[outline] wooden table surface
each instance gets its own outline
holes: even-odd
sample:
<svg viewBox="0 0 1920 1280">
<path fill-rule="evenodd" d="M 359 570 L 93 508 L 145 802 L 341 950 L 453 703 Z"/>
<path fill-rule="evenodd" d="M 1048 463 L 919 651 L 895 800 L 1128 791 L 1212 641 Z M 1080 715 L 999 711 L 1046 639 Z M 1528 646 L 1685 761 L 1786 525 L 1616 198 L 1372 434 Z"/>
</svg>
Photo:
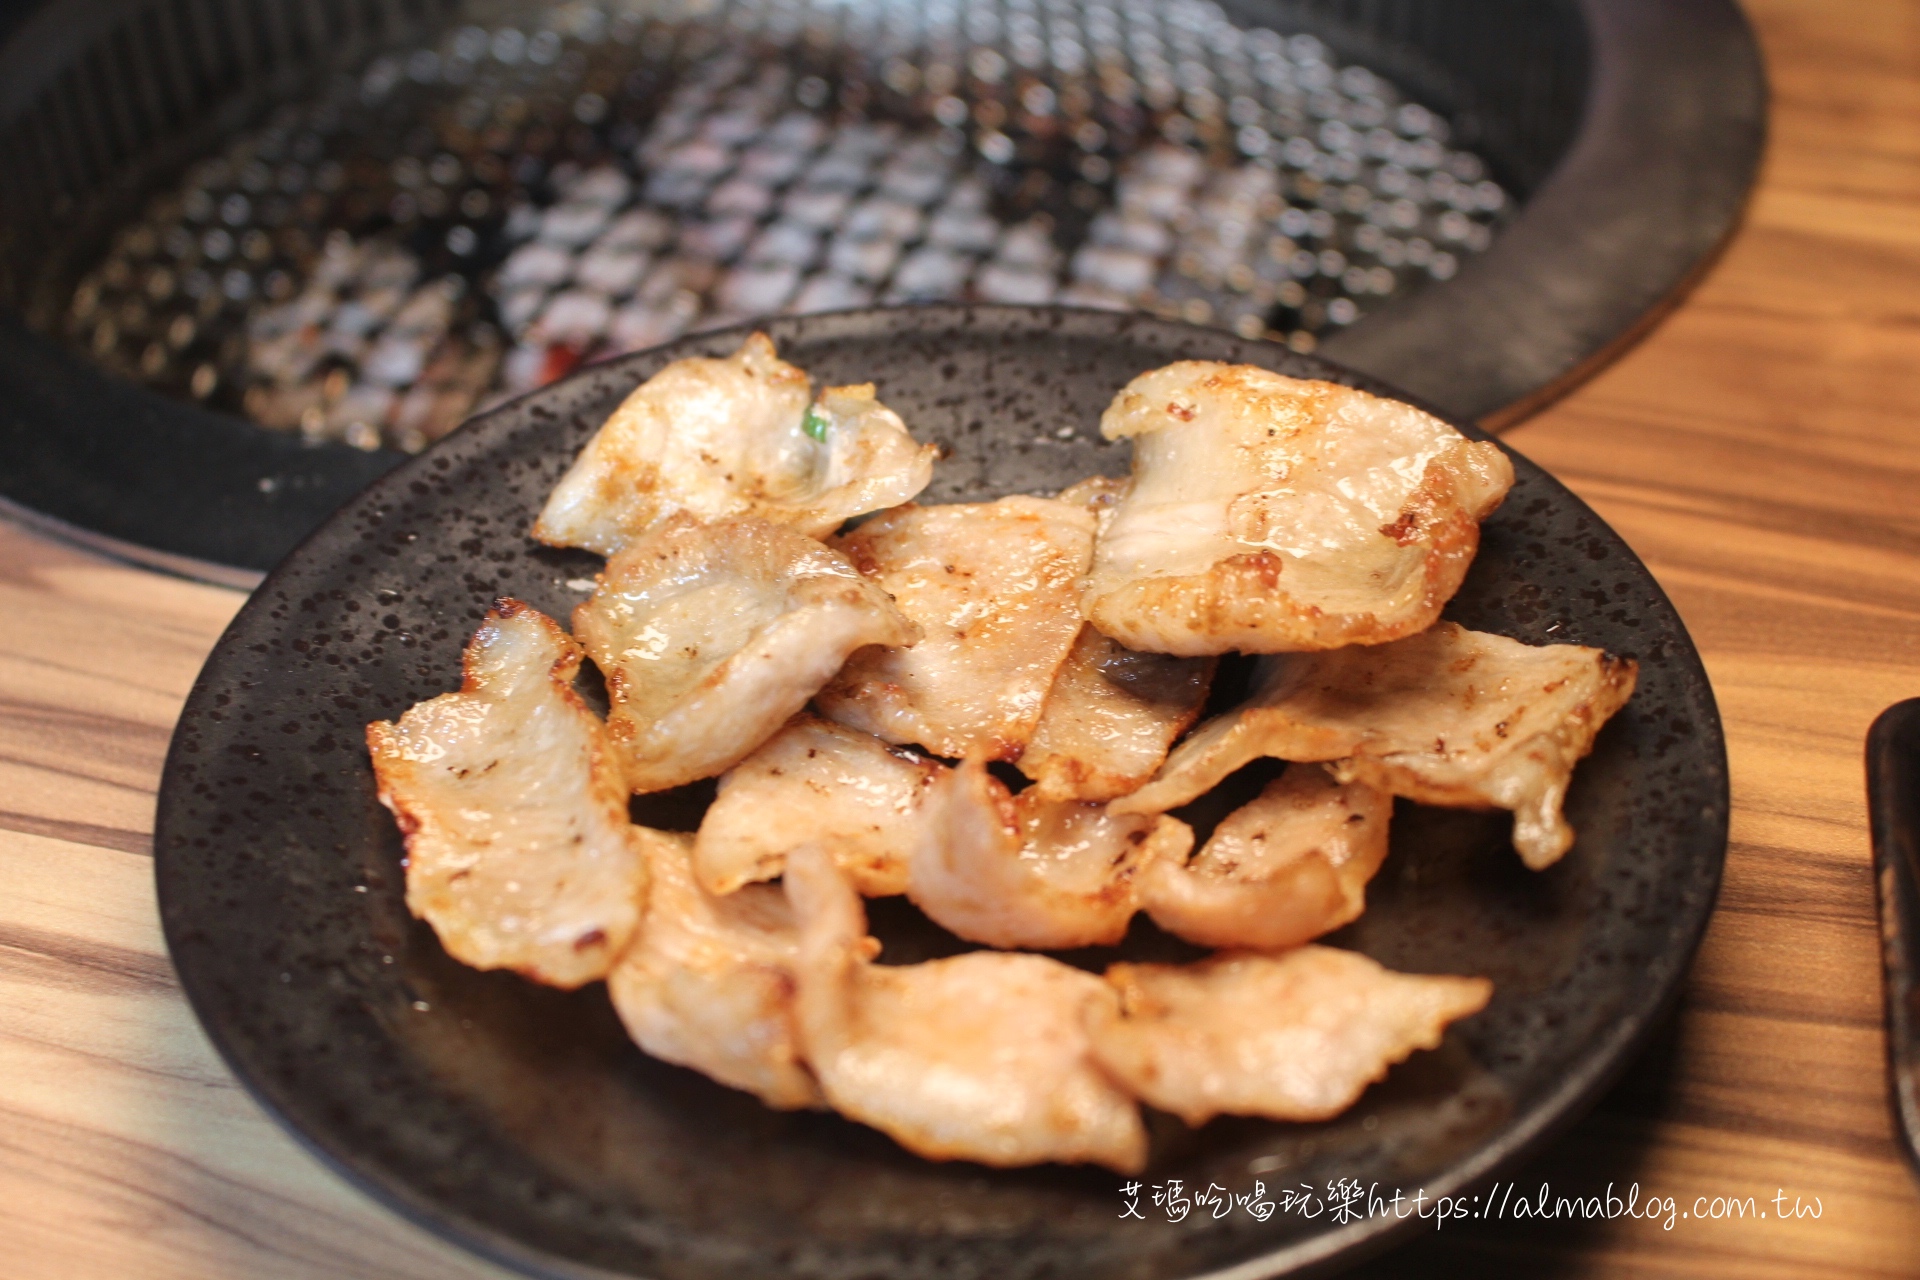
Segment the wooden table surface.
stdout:
<svg viewBox="0 0 1920 1280">
<path fill-rule="evenodd" d="M 1768 55 L 1775 97 L 1771 151 L 1745 227 L 1701 287 L 1635 351 L 1506 438 L 1568 482 L 1629 540 L 1672 595 L 1706 658 L 1729 735 L 1734 809 L 1724 888 L 1675 1024 L 1602 1104 L 1517 1183 L 1585 1195 L 1632 1184 L 1690 1207 L 1700 1198 L 1753 1196 L 1767 1219 L 1479 1225 L 1423 1238 L 1368 1271 L 1379 1276 L 1509 1270 L 1531 1275 L 1848 1276 L 1920 1274 L 1920 1187 L 1896 1151 L 1886 1097 L 1874 894 L 1863 803 L 1862 735 L 1881 707 L 1920 692 L 1920 0 L 1749 0 Z M 337 1179 L 261 1113 L 218 1062 L 178 993 L 157 925 L 149 851 L 154 793 L 172 723 L 203 657 L 242 597 L 108 563 L 0 525 L 0 1277 L 13 1280 L 479 1277 L 501 1275 L 385 1212 Z M 1779 1191 L 1820 1212 L 1782 1222 L 1771 1207 Z"/>
</svg>

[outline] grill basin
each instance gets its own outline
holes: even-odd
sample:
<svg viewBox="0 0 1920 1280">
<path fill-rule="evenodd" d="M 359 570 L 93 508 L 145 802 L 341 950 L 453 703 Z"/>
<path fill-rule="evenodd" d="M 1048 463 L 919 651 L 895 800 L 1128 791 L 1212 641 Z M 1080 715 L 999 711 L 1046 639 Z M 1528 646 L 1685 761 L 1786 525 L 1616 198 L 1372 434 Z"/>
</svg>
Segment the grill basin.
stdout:
<svg viewBox="0 0 1920 1280">
<path fill-rule="evenodd" d="M 950 298 L 1135 307 L 1278 339 L 1388 377 L 1463 417 L 1510 418 L 1565 385 L 1671 298 L 1731 226 L 1758 157 L 1763 89 L 1749 32 L 1728 3 L 1266 3 L 1139 5 L 1095 0 L 806 7 L 751 0 L 699 6 L 232 5 L 106 3 L 29 19 L 0 52 L 0 157 L 18 177 L 0 210 L 0 494 L 92 541 L 151 561 L 244 582 L 365 481 L 483 405 L 598 355 L 762 311 Z M 839 192 L 839 210 L 813 199 L 818 242 L 800 246 L 807 197 Z"/>
</svg>

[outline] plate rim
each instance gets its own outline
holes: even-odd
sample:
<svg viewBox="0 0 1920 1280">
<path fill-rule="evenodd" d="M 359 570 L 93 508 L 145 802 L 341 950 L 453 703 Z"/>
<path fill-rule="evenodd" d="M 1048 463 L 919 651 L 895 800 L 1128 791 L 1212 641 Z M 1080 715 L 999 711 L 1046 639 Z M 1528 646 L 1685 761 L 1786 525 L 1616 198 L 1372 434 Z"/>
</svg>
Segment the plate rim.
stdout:
<svg viewBox="0 0 1920 1280">
<path fill-rule="evenodd" d="M 868 307 L 796 316 L 767 317 L 702 332 L 582 368 L 562 380 L 497 405 L 369 485 L 309 533 L 266 577 L 211 647 L 172 731 L 156 799 L 153 853 L 157 901 L 168 954 L 195 1020 L 232 1076 L 278 1126 L 349 1185 L 438 1239 L 538 1280 L 635 1280 L 635 1274 L 556 1257 L 466 1214 L 456 1214 L 361 1153 L 302 1127 L 271 1087 L 251 1074 L 202 987 L 182 964 L 181 932 L 189 926 L 171 909 L 169 828 L 181 795 L 181 743 L 188 724 L 206 713 L 215 670 L 258 610 L 267 609 L 274 582 L 301 567 L 312 546 L 427 471 L 441 453 L 496 417 L 558 394 L 590 377 L 661 360 L 733 349 L 749 333 L 766 331 L 783 351 L 791 341 L 868 334 L 897 338 L 904 330 L 1030 324 L 1035 331 L 1111 341 L 1145 328 L 1239 352 L 1284 346 L 1147 315 L 1054 305 L 924 304 Z M 1582 1047 L 1561 1082 L 1432 1181 L 1436 1199 L 1469 1190 L 1528 1160 L 1583 1118 L 1650 1040 L 1677 1004 L 1715 909 L 1724 871 L 1730 820 L 1730 778 L 1722 716 L 1699 649 L 1662 585 L 1623 537 L 1552 473 L 1474 423 L 1463 423 L 1391 384 L 1316 355 L 1285 352 L 1334 374 L 1346 385 L 1397 399 L 1435 415 L 1471 439 L 1493 443 L 1600 527 L 1674 617 L 1683 649 L 1671 659 L 1699 682 L 1709 716 L 1701 728 L 1702 751 L 1711 756 L 1719 784 L 1703 816 L 1714 853 L 1703 865 L 1698 908 L 1665 953 L 1676 960 L 1668 980 L 1647 1000 L 1627 1011 L 1597 1043 Z M 1183 1280 L 1249 1280 L 1329 1274 L 1409 1240 L 1422 1229 L 1422 1218 L 1381 1215 L 1301 1238 L 1231 1266 L 1189 1274 Z"/>
</svg>

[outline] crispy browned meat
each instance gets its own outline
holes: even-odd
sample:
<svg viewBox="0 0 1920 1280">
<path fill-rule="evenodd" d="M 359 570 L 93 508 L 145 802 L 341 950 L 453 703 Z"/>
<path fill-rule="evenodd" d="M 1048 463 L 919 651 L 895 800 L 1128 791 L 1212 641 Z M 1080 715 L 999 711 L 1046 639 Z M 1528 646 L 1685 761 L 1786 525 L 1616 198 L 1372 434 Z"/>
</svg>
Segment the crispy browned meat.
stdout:
<svg viewBox="0 0 1920 1280">
<path fill-rule="evenodd" d="M 1105 522 L 1110 520 L 1113 511 L 1128 489 L 1129 480 L 1119 477 L 1097 476 L 1084 479 L 1062 490 L 1056 495 L 1057 500 L 1084 508 L 1095 516 L 1098 527 L 1103 531 Z"/>
<path fill-rule="evenodd" d="M 643 836 L 651 874 L 646 914 L 638 937 L 608 977 L 609 995 L 634 1042 L 652 1056 L 697 1070 L 724 1084 L 756 1094 L 771 1107 L 789 1109 L 822 1105 L 821 1095 L 800 1056 L 793 1026 L 794 969 L 798 940 L 790 908 L 779 888 L 754 884 L 724 898 L 710 896 L 695 883 L 690 866 L 690 837 L 645 829 Z"/>
<path fill-rule="evenodd" d="M 709 891 L 724 895 L 749 882 L 780 876 L 788 852 L 804 842 L 827 847 L 863 896 L 876 897 L 905 893 L 908 863 L 924 820 L 924 800 L 935 777 L 946 772 L 945 765 L 861 732 L 803 713 L 721 778 L 717 797 L 703 818 L 694 849 L 695 874 Z"/>
<path fill-rule="evenodd" d="M 450 955 L 478 969 L 508 968 L 548 985 L 571 988 L 604 976 L 636 929 L 646 867 L 627 813 L 627 791 L 604 725 L 582 703 L 570 684 L 582 660 L 579 647 L 550 619 L 516 600 L 499 601 L 465 650 L 462 688 L 412 707 L 396 722 L 373 722 L 366 732 L 381 802 L 394 812 L 406 840 L 408 909 L 432 925 Z"/>
<path fill-rule="evenodd" d="M 1083 627 L 1048 693 L 1041 719 L 1018 765 L 1042 798 L 1053 800 L 1106 801 L 1133 791 L 1149 779 L 1165 759 L 1172 742 L 1193 723 L 1207 697 L 1215 660 L 1133 652 L 1089 625 Z"/>
<path fill-rule="evenodd" d="M 1086 1019 L 1090 1011 L 1117 1007 L 1114 990 L 1094 976 L 1041 956 L 978 952 L 915 965 L 885 966 L 869 963 L 878 946 L 868 936 L 860 900 L 826 854 L 811 845 L 790 855 L 785 884 L 801 929 L 797 1008 L 799 1032 L 808 1060 L 829 1102 L 845 1116 L 886 1132 L 910 1150 L 932 1159 L 965 1159 L 999 1167 L 1048 1162 L 1097 1163 L 1124 1173 L 1143 1165 L 1147 1144 L 1137 1105 L 1097 1068 L 1090 1055 Z"/>
<path fill-rule="evenodd" d="M 898 744 L 917 744 L 942 757 L 1019 758 L 1039 720 L 1048 689 L 1080 630 L 1079 585 L 1090 559 L 1094 518 L 1083 508 L 1053 500 L 1011 496 L 993 503 L 901 508 L 876 516 L 837 542 L 862 572 L 891 595 L 924 635 L 911 649 L 878 648 L 859 653 L 820 695 L 819 707 L 830 718 Z"/>
<path fill-rule="evenodd" d="M 1086 615 L 1101 631 L 1133 649 L 1189 655 L 1310 650 L 1385 642 L 1426 629 L 1458 588 L 1478 546 L 1479 522 L 1496 507 L 1512 483 L 1512 466 L 1496 445 L 1470 442 L 1445 423 L 1412 407 L 1330 383 L 1295 380 L 1253 367 L 1187 360 L 1141 375 L 1120 392 L 1101 419 L 1107 439 L 1134 438 L 1132 481 L 1102 527 L 1086 598 Z"/>
<path fill-rule="evenodd" d="M 1312 945 L 1277 954 L 1225 953 L 1192 965 L 1115 964 L 1106 976 L 1121 994 L 1119 1007 L 1092 1003 L 1088 1016 L 1095 1056 L 1112 1076 L 1142 1101 L 1197 1125 L 1218 1114 L 1254 1115 L 1289 1121 L 1318 1121 L 1338 1115 L 1412 1051 L 1437 1047 L 1448 1024 L 1484 1008 L 1493 990 L 1485 978 L 1395 974 L 1357 953 Z"/>
<path fill-rule="evenodd" d="M 1057 949 L 1119 942 L 1138 907 L 1138 876 L 1160 857 L 1183 860 L 1194 839 L 1191 829 L 1173 817 L 1116 816 L 1103 805 L 1045 801 L 1031 788 L 1014 797 L 976 759 L 967 761 L 938 781 L 929 795 L 918 844 L 909 867 L 907 895 L 933 920 L 963 938 L 999 947 Z"/>
<path fill-rule="evenodd" d="M 917 446 L 898 417 L 875 399 L 872 384 L 827 389 L 810 405 L 808 376 L 779 358 L 765 334 L 754 334 L 728 359 L 693 357 L 673 362 L 633 392 L 598 431 L 551 494 L 532 532 L 541 541 L 611 554 L 672 511 L 687 511 L 704 520 L 753 514 L 822 538 L 850 517 L 908 501 L 929 482 L 935 446 Z"/>
<path fill-rule="evenodd" d="M 1142 869 L 1139 894 L 1145 908 L 1160 927 L 1203 946 L 1273 950 L 1296 946 L 1350 922 L 1364 911 L 1366 885 L 1387 856 L 1392 797 L 1361 782 L 1336 783 L 1321 767 L 1298 764 L 1222 822 L 1196 856 L 1183 867 L 1176 859 L 1160 859 Z"/>
<path fill-rule="evenodd" d="M 1172 752 L 1155 781 L 1113 803 L 1117 810 L 1146 813 L 1175 808 L 1206 792 L 1229 773 L 1258 757 L 1331 762 L 1334 775 L 1419 801 L 1446 806 L 1509 809 L 1515 813 L 1513 843 L 1529 867 L 1549 866 L 1570 848 L 1575 834 L 1560 813 L 1572 771 L 1608 719 L 1628 700 L 1634 688 L 1637 664 L 1593 648 L 1570 645 L 1534 646 L 1442 622 L 1427 632 L 1389 644 L 1267 659 L 1257 695 L 1239 709 L 1208 722 Z"/>
<path fill-rule="evenodd" d="M 774 733 L 863 645 L 910 645 L 918 634 L 883 591 L 860 575 L 842 554 L 790 528 L 749 517 L 704 524 L 676 512 L 609 560 L 594 596 L 575 611 L 574 631 L 605 676 L 612 706 L 608 724 L 634 792 L 648 792 L 680 785 L 729 769 Z"/>
</svg>

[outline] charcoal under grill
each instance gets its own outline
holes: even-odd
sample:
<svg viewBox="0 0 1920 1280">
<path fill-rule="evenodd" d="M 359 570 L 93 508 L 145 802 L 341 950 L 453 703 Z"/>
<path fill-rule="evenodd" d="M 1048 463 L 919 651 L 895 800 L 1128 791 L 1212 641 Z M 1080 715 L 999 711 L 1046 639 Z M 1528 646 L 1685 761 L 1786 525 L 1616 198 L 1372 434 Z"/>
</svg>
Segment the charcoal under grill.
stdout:
<svg viewBox="0 0 1920 1280">
<path fill-rule="evenodd" d="M 1564 383 L 1669 295 L 1727 231 L 1757 159 L 1762 92 L 1747 30 L 1726 3 L 1215 3 L 1205 0 L 614 0 L 326 5 L 149 0 L 30 20 L 0 54 L 0 160 L 18 179 L 0 194 L 0 494 L 66 529 L 151 561 L 238 581 L 265 567 L 351 490 L 487 406 L 600 357 L 763 314 L 925 301 L 1052 303 L 1149 311 L 1341 357 L 1470 417 L 1508 412 Z"/>
</svg>

